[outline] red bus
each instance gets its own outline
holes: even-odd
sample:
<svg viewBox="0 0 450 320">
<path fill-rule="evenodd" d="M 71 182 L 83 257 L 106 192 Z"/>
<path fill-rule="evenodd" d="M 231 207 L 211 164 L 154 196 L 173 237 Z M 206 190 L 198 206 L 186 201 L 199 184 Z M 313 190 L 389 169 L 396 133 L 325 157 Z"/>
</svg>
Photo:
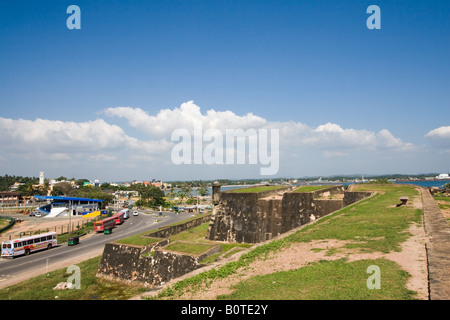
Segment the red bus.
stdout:
<svg viewBox="0 0 450 320">
<path fill-rule="evenodd" d="M 102 232 L 105 230 L 111 229 L 115 227 L 116 225 L 116 217 L 112 216 L 113 217 L 106 218 L 100 221 L 95 222 L 94 225 L 94 230 L 97 232 Z"/>
<path fill-rule="evenodd" d="M 116 225 L 120 225 L 121 224 L 124 222 L 124 212 L 119 212 L 115 214 L 111 217 L 115 217 L 116 219 Z"/>
</svg>

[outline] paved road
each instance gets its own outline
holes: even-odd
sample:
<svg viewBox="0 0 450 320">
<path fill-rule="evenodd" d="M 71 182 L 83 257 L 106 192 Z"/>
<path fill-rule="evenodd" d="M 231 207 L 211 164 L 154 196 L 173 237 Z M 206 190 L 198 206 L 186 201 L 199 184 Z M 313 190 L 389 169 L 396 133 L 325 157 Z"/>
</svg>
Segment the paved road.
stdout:
<svg viewBox="0 0 450 320">
<path fill-rule="evenodd" d="M 104 245 L 108 242 L 159 228 L 163 226 L 190 218 L 192 214 L 165 212 L 161 216 L 156 212 L 145 214 L 141 212 L 138 216 L 131 215 L 123 224 L 115 228 L 111 234 L 107 235 L 101 233 L 90 235 L 80 239 L 80 244 L 70 247 L 65 243 L 51 249 L 33 253 L 27 256 L 20 256 L 13 259 L 0 259 L 0 289 L 22 281 L 26 279 L 77 263 L 90 258 L 101 255 L 103 251 Z"/>
</svg>

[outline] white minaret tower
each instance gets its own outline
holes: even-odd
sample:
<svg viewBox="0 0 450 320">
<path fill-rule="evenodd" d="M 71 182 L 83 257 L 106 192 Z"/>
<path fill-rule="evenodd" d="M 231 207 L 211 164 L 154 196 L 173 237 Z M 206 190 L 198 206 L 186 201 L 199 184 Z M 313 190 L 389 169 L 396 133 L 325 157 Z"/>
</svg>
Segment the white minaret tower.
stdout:
<svg viewBox="0 0 450 320">
<path fill-rule="evenodd" d="M 39 177 L 39 185 L 44 185 L 44 172 L 40 172 Z"/>
</svg>

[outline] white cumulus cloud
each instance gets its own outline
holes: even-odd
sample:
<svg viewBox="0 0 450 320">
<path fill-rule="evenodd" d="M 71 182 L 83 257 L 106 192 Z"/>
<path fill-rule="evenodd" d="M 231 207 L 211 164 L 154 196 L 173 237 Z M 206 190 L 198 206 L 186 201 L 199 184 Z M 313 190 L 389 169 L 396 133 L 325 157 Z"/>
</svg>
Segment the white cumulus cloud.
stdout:
<svg viewBox="0 0 450 320">
<path fill-rule="evenodd" d="M 84 155 L 89 156 L 88 160 L 95 161 L 113 161 L 116 157 L 115 153 L 134 152 L 138 152 L 153 153 L 157 150 L 168 148 L 168 144 L 163 141 L 142 141 L 130 136 L 126 134 L 124 130 L 118 126 L 109 124 L 102 119 L 83 122 L 57 121 L 41 119 L 31 120 L 17 119 L 17 120 L 0 117 L 0 126 L 2 133 L 0 140 L 4 149 L 12 154 L 16 154 L 25 152 L 28 154 L 34 152 L 35 156 L 44 157 L 50 160 L 66 160 Z"/>
<path fill-rule="evenodd" d="M 9 167 L 14 167 L 17 159 L 22 163 L 36 163 L 39 171 L 50 162 L 54 165 L 59 164 L 62 169 L 69 166 L 83 172 L 90 166 L 92 171 L 105 170 L 108 174 L 117 172 L 118 168 L 140 172 L 155 172 L 162 175 L 165 170 L 172 174 L 175 167 L 170 155 L 178 141 L 171 141 L 172 133 L 178 129 L 184 129 L 193 135 L 196 127 L 201 129 L 203 134 L 214 132 L 214 146 L 218 146 L 213 156 L 229 154 L 224 138 L 220 139 L 221 134 L 225 139 L 227 130 L 251 130 L 258 133 L 264 131 L 279 130 L 279 150 L 270 150 L 280 154 L 279 160 L 297 167 L 298 159 L 304 160 L 306 156 L 314 162 L 317 156 L 325 160 L 332 158 L 344 158 L 356 154 L 363 155 L 391 151 L 414 151 L 416 146 L 393 135 L 389 130 L 382 128 L 377 132 L 363 129 L 344 128 L 339 124 L 326 122 L 315 127 L 298 121 L 271 121 L 251 113 L 240 115 L 229 110 L 219 111 L 212 109 L 204 111 L 191 100 L 171 109 L 162 109 L 153 114 L 140 108 L 124 107 L 112 107 L 102 111 L 99 119 L 81 122 L 38 119 L 33 120 L 0 118 L 2 153 L 0 160 Z M 442 127 L 428 132 L 427 138 L 450 145 L 450 127 Z M 201 136 L 204 150 L 213 147 L 211 140 Z M 127 121 L 121 125 L 108 123 L 114 118 Z M 223 165 L 220 170 L 230 170 Z M 63 171 L 59 175 L 67 175 Z M 128 132 L 134 132 L 137 137 Z M 127 132 L 130 127 L 134 129 Z"/>
<path fill-rule="evenodd" d="M 210 129 L 218 129 L 224 135 L 227 129 L 278 129 L 280 133 L 280 145 L 287 148 L 296 147 L 308 147 L 322 150 L 329 149 L 340 149 L 345 150 L 360 149 L 376 151 L 381 150 L 412 151 L 416 147 L 411 143 L 406 143 L 386 129 L 382 129 L 378 132 L 366 130 L 357 130 L 350 128 L 343 128 L 338 124 L 328 122 L 316 127 L 311 127 L 304 123 L 292 121 L 282 122 L 272 122 L 263 118 L 250 113 L 240 116 L 231 111 L 217 111 L 210 109 L 203 113 L 200 108 L 192 101 L 188 101 L 177 108 L 160 110 L 155 116 L 139 108 L 123 107 L 112 107 L 103 111 L 108 116 L 126 119 L 129 125 L 147 134 L 152 138 L 158 137 L 169 140 L 172 132 L 177 129 L 186 129 L 192 133 L 195 125 L 200 123 L 203 131 Z M 326 153 L 326 157 L 339 154 L 334 151 L 334 153 Z"/>
<path fill-rule="evenodd" d="M 425 135 L 425 138 L 429 139 L 432 144 L 433 145 L 437 147 L 448 148 L 450 148 L 450 126 L 443 126 L 432 130 Z"/>
<path fill-rule="evenodd" d="M 155 115 L 151 115 L 139 108 L 123 107 L 112 107 L 104 110 L 104 114 L 111 117 L 116 117 L 126 119 L 129 125 L 152 136 L 170 137 L 171 132 L 179 128 L 184 128 L 191 130 L 196 123 L 201 123 L 204 129 L 214 129 L 257 128 L 267 123 L 266 120 L 251 113 L 249 113 L 243 116 L 239 116 L 230 111 L 216 111 L 212 109 L 202 114 L 200 107 L 196 105 L 193 101 L 189 101 L 174 109 L 162 109 Z"/>
</svg>

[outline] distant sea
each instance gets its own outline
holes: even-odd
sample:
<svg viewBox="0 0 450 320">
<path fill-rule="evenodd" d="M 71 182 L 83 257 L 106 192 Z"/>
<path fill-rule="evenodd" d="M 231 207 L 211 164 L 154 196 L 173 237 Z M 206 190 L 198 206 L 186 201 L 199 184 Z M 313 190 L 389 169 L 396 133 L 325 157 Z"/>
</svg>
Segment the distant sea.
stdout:
<svg viewBox="0 0 450 320">
<path fill-rule="evenodd" d="M 416 185 L 424 187 L 436 187 L 443 188 L 443 187 L 446 183 L 450 183 L 450 180 L 412 180 L 410 181 L 393 181 L 394 183 L 401 184 L 407 184 Z M 340 184 L 344 185 L 357 184 L 361 182 L 347 182 L 345 183 L 321 183 L 324 184 Z M 318 183 L 313 183 L 316 184 L 320 184 Z"/>
<path fill-rule="evenodd" d="M 447 180 L 422 180 L 400 181 L 394 181 L 394 183 L 401 184 L 407 184 L 416 185 L 424 187 L 436 187 L 443 188 L 443 187 L 446 183 L 450 183 L 450 180 L 445 179 Z M 310 183 L 310 185 L 314 185 L 316 184 L 321 185 L 325 184 L 336 185 L 344 185 L 357 184 L 361 182 L 350 182 L 340 183 L 338 182 L 334 183 L 328 182 L 324 182 L 322 183 Z M 225 186 L 221 188 L 223 192 L 224 191 L 236 188 L 247 187 L 245 186 Z M 210 195 L 211 193 L 211 189 L 209 189 L 210 191 Z"/>
<path fill-rule="evenodd" d="M 450 180 L 416 180 L 418 181 L 413 180 L 411 181 L 397 181 L 393 183 L 402 184 L 407 184 L 416 185 L 424 187 L 436 187 L 443 188 L 444 184 L 449 183 L 450 183 Z M 246 187 L 250 187 L 252 185 L 233 185 L 229 186 L 222 186 L 220 190 L 225 191 L 238 188 Z M 359 182 L 348 182 L 344 183 L 311 183 L 311 185 L 318 184 L 340 184 L 345 185 L 356 184 Z M 208 189 L 209 195 L 213 194 L 212 193 L 212 189 L 210 186 Z M 192 193 L 195 197 L 196 193 L 196 188 L 194 188 Z M 166 194 L 170 191 L 165 191 L 165 195 Z M 177 191 L 176 189 L 175 192 Z"/>
<path fill-rule="evenodd" d="M 402 184 L 409 184 L 418 185 L 424 187 L 436 187 L 443 188 L 443 187 L 446 183 L 450 183 L 450 180 L 426 180 L 422 181 L 407 181 L 397 182 L 395 183 Z"/>
</svg>

